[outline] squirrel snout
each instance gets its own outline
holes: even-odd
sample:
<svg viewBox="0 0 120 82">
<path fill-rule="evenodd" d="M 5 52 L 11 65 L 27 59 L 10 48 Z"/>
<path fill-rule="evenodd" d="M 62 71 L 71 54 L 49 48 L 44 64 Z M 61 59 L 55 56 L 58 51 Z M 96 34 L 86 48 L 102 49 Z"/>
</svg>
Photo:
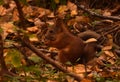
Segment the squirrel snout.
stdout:
<svg viewBox="0 0 120 82">
<path fill-rule="evenodd" d="M 54 41 L 55 39 L 55 37 L 51 36 L 45 36 L 45 39 L 48 40 Z"/>
</svg>

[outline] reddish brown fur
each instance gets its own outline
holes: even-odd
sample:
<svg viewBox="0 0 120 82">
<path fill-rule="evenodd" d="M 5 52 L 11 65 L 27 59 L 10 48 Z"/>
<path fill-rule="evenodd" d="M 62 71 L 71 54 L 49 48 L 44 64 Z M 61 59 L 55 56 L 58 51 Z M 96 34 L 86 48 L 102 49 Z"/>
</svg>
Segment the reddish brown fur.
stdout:
<svg viewBox="0 0 120 82">
<path fill-rule="evenodd" d="M 63 20 L 60 20 L 60 19 L 56 21 L 56 25 L 52 27 L 49 27 L 49 28 L 45 36 L 46 41 L 45 43 L 49 46 L 58 48 L 60 52 L 58 55 L 58 60 L 62 63 L 64 64 L 69 61 L 69 62 L 74 63 L 78 60 L 77 59 L 84 55 L 85 55 L 84 52 L 84 47 L 86 52 L 87 50 L 85 47 L 86 44 L 83 43 L 82 39 L 78 37 L 71 34 L 66 27 L 67 27 L 63 22 Z M 86 59 L 86 56 L 85 57 Z"/>
</svg>

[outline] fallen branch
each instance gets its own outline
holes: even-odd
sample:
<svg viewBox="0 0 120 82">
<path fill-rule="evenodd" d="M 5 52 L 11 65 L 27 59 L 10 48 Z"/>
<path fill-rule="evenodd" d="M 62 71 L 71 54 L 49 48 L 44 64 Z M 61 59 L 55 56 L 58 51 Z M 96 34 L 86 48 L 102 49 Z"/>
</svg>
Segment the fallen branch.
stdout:
<svg viewBox="0 0 120 82">
<path fill-rule="evenodd" d="M 1 34 L 0 35 L 0 58 L 1 70 L 4 70 L 8 71 L 8 69 L 5 63 L 3 53 L 4 55 L 3 50 L 3 40 Z"/>
<path fill-rule="evenodd" d="M 22 10 L 22 7 L 20 2 L 20 0 L 13 0 L 15 2 L 18 11 L 18 14 L 19 14 L 19 19 L 21 20 L 18 22 L 18 25 L 20 28 L 26 29 L 25 27 L 34 26 L 34 23 L 27 20 L 24 15 L 23 10 Z M 24 28 L 23 27 L 24 27 Z"/>
<path fill-rule="evenodd" d="M 22 47 L 14 44 L 13 45 L 23 56 L 27 63 L 27 65 L 33 65 L 35 63 L 30 60 L 29 59 L 27 55 L 29 54 L 26 53 L 27 51 L 26 47 Z"/>
<path fill-rule="evenodd" d="M 96 13 L 88 9 L 87 9 L 82 5 L 80 5 L 77 1 L 76 4 L 78 7 L 79 8 L 86 12 L 87 13 L 93 16 L 95 16 L 101 18 L 113 20 L 120 21 L 120 17 L 116 16 L 104 16 Z"/>
<path fill-rule="evenodd" d="M 40 51 L 35 47 L 31 44 L 29 40 L 25 38 L 21 38 L 21 40 L 26 47 L 27 47 L 35 53 L 37 53 L 35 54 L 45 60 L 51 64 L 55 67 L 57 68 L 68 75 L 72 77 L 76 80 L 80 82 L 82 79 L 83 78 L 69 71 L 64 67 L 59 64 L 61 63 L 59 63 L 56 61 L 55 61 L 52 59 L 46 56 L 45 55 L 45 54 Z"/>
<path fill-rule="evenodd" d="M 8 67 L 7 69 L 6 63 L 4 59 L 4 55 L 3 50 L 4 50 L 3 45 L 3 40 L 1 34 L 0 35 L 0 62 L 1 66 L 0 73 L 0 79 L 1 77 L 0 81 L 1 81 L 5 78 L 1 78 L 2 76 L 7 75 L 15 76 L 15 74 L 11 72 L 9 72 Z"/>
</svg>

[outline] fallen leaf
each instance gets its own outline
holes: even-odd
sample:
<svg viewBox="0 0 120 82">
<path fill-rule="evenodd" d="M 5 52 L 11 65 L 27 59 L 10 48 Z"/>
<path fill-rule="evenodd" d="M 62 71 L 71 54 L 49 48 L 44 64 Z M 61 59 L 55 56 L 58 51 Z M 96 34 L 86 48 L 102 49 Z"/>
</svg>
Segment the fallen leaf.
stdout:
<svg viewBox="0 0 120 82">
<path fill-rule="evenodd" d="M 50 21 L 52 20 L 45 22 L 51 26 L 54 25 L 54 21 Z"/>
<path fill-rule="evenodd" d="M 66 13 L 64 12 L 68 10 L 68 9 L 66 5 L 61 5 L 58 9 L 58 13 L 62 14 Z"/>
<path fill-rule="evenodd" d="M 106 44 L 107 45 L 112 46 L 113 44 L 113 36 L 110 34 L 107 35 L 108 40 Z"/>
<path fill-rule="evenodd" d="M 8 23 L 4 23 L 0 25 L 0 26 L 3 30 L 3 33 L 2 36 L 4 40 L 6 37 L 9 33 L 13 33 L 14 32 L 14 28 L 15 26 L 10 22 Z"/>
<path fill-rule="evenodd" d="M 0 16 L 2 16 L 6 14 L 6 10 L 1 4 L 0 9 Z"/>
<path fill-rule="evenodd" d="M 111 50 L 112 48 L 112 46 L 106 46 L 101 49 L 104 51 Z"/>
<path fill-rule="evenodd" d="M 113 77 L 118 73 L 116 72 L 108 72 L 110 73 L 106 72 L 101 72 L 102 77 Z"/>
<path fill-rule="evenodd" d="M 38 42 L 39 41 L 37 37 L 33 37 L 29 39 L 31 40 L 29 41 L 34 42 Z"/>
<path fill-rule="evenodd" d="M 114 57 L 114 54 L 110 51 L 104 51 L 105 54 L 110 57 Z"/>
<path fill-rule="evenodd" d="M 19 19 L 19 17 L 17 9 L 14 9 L 12 17 L 13 22 L 14 21 L 18 21 Z"/>
<path fill-rule="evenodd" d="M 33 26 L 35 27 L 29 27 L 28 26 L 27 31 L 32 32 L 37 32 L 38 30 L 37 26 Z"/>
<path fill-rule="evenodd" d="M 71 12 L 71 16 L 74 16 L 78 14 L 77 10 L 77 6 L 73 3 L 69 1 L 68 0 L 67 6 L 68 8 Z"/>
<path fill-rule="evenodd" d="M 103 13 L 103 16 L 111 16 L 111 12 L 107 10 L 106 9 Z"/>
<path fill-rule="evenodd" d="M 67 24 L 69 26 L 73 25 L 77 22 L 76 21 L 75 19 L 72 19 L 68 21 Z"/>
<path fill-rule="evenodd" d="M 77 10 L 73 10 L 72 9 L 71 14 L 72 17 L 78 14 Z"/>
<path fill-rule="evenodd" d="M 32 6 L 24 6 L 22 9 L 25 15 L 29 16 L 32 15 L 33 11 L 34 12 L 32 8 Z"/>
<path fill-rule="evenodd" d="M 79 64 L 74 66 L 68 67 L 67 66 L 68 71 L 69 69 L 70 71 L 75 73 L 82 77 L 84 77 L 84 73 L 86 72 L 85 70 L 85 66 L 83 64 Z M 87 65 L 87 72 L 90 72 L 91 72 L 90 67 L 91 66 Z"/>
<path fill-rule="evenodd" d="M 116 63 L 115 62 L 114 60 L 115 58 L 114 54 L 110 51 L 104 51 L 104 52 L 107 57 L 107 61 L 111 63 L 112 64 Z"/>
<path fill-rule="evenodd" d="M 54 0 L 56 4 L 57 2 L 57 4 L 61 1 L 57 0 Z"/>
<path fill-rule="evenodd" d="M 34 19 L 34 23 L 37 27 L 41 27 L 46 24 L 44 23 L 46 22 L 42 22 L 39 18 L 35 18 L 37 19 Z"/>
<path fill-rule="evenodd" d="M 85 78 L 80 82 L 94 82 L 92 80 Z"/>
<path fill-rule="evenodd" d="M 89 17 L 85 16 L 76 16 L 75 20 L 78 22 L 89 23 L 90 21 Z"/>
<path fill-rule="evenodd" d="M 53 12 L 51 13 L 46 17 L 52 18 L 56 17 L 55 16 Z"/>
</svg>

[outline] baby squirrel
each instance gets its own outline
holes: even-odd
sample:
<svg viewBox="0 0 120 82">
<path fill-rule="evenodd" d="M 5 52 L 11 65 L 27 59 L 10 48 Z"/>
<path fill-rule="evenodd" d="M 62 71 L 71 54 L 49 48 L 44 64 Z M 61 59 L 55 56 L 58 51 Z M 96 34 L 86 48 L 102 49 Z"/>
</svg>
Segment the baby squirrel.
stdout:
<svg viewBox="0 0 120 82">
<path fill-rule="evenodd" d="M 55 25 L 51 27 L 48 27 L 48 30 L 45 35 L 45 41 L 44 43 L 49 46 L 57 48 L 59 50 L 58 57 L 58 62 L 59 60 L 62 64 L 66 64 L 67 62 L 71 62 L 72 64 L 76 63 L 79 58 L 81 59 L 79 60 L 85 60 L 85 62 L 87 62 L 95 56 L 94 53 L 95 55 L 95 50 L 93 46 L 92 45 L 94 44 L 89 44 L 91 45 L 84 43 L 84 41 L 79 37 L 75 36 L 71 33 L 69 31 L 67 28 L 67 26 L 63 21 L 62 19 L 57 19 Z"/>
</svg>

